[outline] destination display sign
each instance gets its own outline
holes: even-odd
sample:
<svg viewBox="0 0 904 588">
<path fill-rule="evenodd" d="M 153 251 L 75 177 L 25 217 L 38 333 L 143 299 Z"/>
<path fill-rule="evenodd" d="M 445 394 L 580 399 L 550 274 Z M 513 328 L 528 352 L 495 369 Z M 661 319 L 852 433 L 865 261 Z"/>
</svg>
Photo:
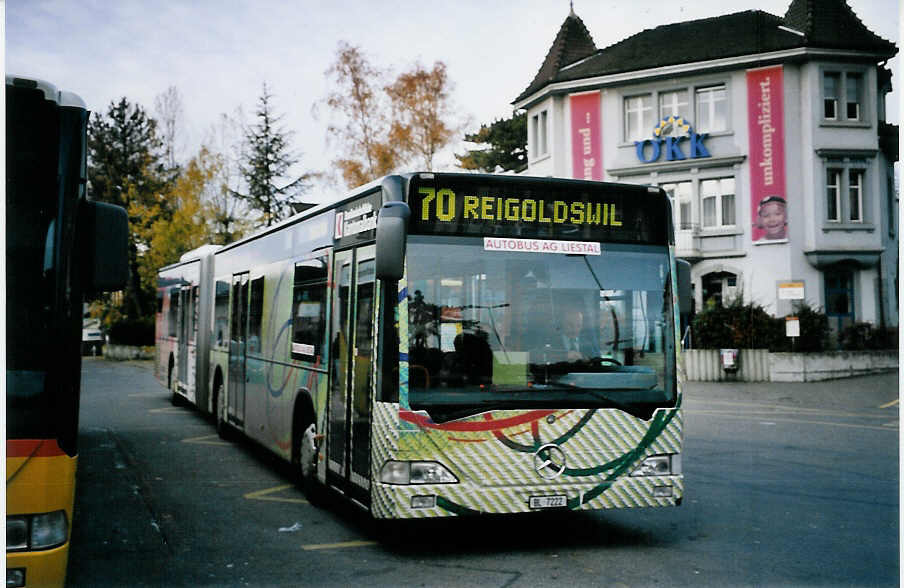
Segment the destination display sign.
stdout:
<svg viewBox="0 0 904 588">
<path fill-rule="evenodd" d="M 409 232 L 413 234 L 436 234 L 531 238 L 579 241 L 668 244 L 669 240 L 668 202 L 660 192 L 641 187 L 535 178 L 515 179 L 506 176 L 497 180 L 491 177 L 435 174 L 433 179 L 413 178 L 409 188 L 409 205 L 411 209 Z"/>
</svg>

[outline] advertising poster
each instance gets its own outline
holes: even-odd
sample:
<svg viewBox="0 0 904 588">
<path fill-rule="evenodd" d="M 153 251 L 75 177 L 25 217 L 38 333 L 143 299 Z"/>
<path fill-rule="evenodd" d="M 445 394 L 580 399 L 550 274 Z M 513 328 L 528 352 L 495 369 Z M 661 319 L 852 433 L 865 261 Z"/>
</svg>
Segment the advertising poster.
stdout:
<svg viewBox="0 0 904 588">
<path fill-rule="evenodd" d="M 573 177 L 577 179 L 596 180 L 603 180 L 600 102 L 600 91 L 570 95 L 571 127 Z"/>
<path fill-rule="evenodd" d="M 750 196 L 753 243 L 787 239 L 788 218 L 787 207 L 789 196 L 786 192 L 783 111 L 783 70 L 781 66 L 747 70 L 748 118 L 750 165 Z"/>
</svg>

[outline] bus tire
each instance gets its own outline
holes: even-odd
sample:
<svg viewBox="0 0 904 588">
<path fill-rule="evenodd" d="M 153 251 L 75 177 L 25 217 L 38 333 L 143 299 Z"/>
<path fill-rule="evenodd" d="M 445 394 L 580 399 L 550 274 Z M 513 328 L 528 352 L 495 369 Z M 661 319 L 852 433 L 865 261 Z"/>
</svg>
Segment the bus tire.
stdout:
<svg viewBox="0 0 904 588">
<path fill-rule="evenodd" d="M 310 503 L 315 506 L 324 505 L 326 488 L 316 479 L 316 473 L 319 456 L 316 427 L 309 413 L 303 410 L 303 415 L 297 422 L 293 455 L 293 462 L 297 477 L 297 483 Z"/>
<path fill-rule="evenodd" d="M 231 429 L 226 420 L 226 401 L 224 389 L 222 382 L 217 382 L 214 395 L 216 426 L 217 433 L 220 438 L 224 440 L 231 440 Z"/>
</svg>

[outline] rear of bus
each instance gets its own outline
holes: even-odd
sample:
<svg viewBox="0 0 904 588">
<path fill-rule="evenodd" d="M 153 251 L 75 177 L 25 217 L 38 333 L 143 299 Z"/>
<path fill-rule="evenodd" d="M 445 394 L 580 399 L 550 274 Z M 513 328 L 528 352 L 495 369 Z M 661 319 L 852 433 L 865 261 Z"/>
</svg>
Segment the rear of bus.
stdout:
<svg viewBox="0 0 904 588">
<path fill-rule="evenodd" d="M 88 115 L 83 102 L 73 94 L 57 91 L 50 83 L 7 76 L 6 83 L 6 431 L 6 587 L 63 585 L 64 581 L 73 519 L 81 368 L 82 292 L 116 289 L 125 284 L 127 220 L 122 208 L 84 201 L 86 123 Z"/>
<path fill-rule="evenodd" d="M 408 220 L 404 275 L 398 283 L 397 308 L 384 308 L 382 380 L 383 399 L 397 402 L 377 402 L 374 417 L 372 511 L 377 518 L 408 518 L 486 513 L 512 513 L 556 509 L 592 509 L 678 505 L 682 499 L 680 387 L 676 367 L 676 331 L 675 268 L 669 204 L 663 191 L 646 187 L 536 178 L 419 174 L 407 179 Z M 391 349 L 398 344 L 398 364 Z M 394 387 L 399 398 L 387 397 Z M 378 228 L 378 266 L 381 244 Z"/>
</svg>

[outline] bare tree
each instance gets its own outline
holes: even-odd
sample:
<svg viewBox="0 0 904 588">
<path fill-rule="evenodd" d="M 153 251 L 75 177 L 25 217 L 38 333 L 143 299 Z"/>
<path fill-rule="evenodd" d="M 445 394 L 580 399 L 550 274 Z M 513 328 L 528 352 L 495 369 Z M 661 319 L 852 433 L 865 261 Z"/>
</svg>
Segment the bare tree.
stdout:
<svg viewBox="0 0 904 588">
<path fill-rule="evenodd" d="M 180 149 L 178 145 L 181 137 L 184 121 L 184 113 L 181 95 L 175 86 L 169 86 L 166 91 L 156 96 L 155 101 L 155 113 L 158 124 L 158 134 L 162 142 L 164 162 L 168 169 L 176 170 L 178 166 L 177 154 Z"/>
</svg>

